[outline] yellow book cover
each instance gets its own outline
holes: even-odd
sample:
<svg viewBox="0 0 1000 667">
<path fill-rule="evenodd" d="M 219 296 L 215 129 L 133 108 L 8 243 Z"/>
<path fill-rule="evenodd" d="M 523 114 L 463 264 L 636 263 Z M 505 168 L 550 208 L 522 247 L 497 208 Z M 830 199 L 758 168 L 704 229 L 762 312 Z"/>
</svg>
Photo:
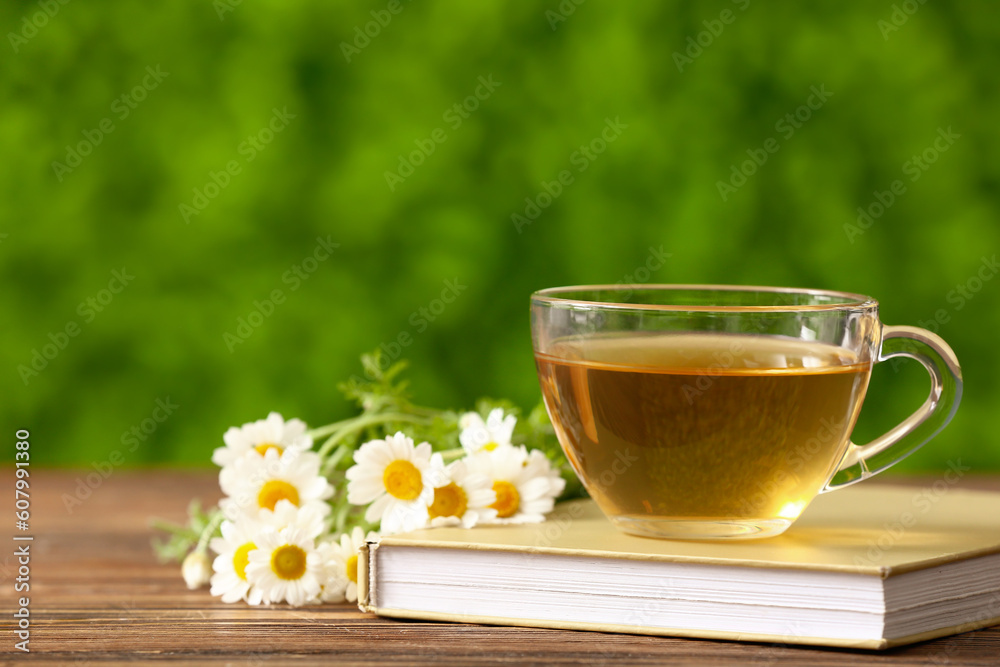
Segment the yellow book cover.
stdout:
<svg viewBox="0 0 1000 667">
<path fill-rule="evenodd" d="M 617 531 L 590 500 L 563 503 L 541 524 L 429 529 L 388 537 L 363 549 L 359 570 L 359 606 L 364 610 L 391 617 L 868 648 L 878 649 L 1000 624 L 1000 494 L 953 489 L 954 476 L 947 476 L 924 489 L 869 482 L 818 497 L 787 533 L 769 539 L 728 541 L 675 541 L 630 536 Z"/>
</svg>

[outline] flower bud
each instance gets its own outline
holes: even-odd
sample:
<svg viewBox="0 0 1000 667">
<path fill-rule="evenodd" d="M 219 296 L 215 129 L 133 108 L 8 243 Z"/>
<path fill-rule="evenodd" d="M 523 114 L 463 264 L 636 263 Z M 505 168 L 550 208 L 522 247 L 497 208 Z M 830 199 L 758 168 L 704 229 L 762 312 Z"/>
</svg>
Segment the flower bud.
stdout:
<svg viewBox="0 0 1000 667">
<path fill-rule="evenodd" d="M 212 566 L 207 554 L 199 550 L 194 550 L 184 560 L 182 566 L 182 575 L 189 589 L 194 590 L 208 583 L 209 583 L 212 573 Z"/>
</svg>

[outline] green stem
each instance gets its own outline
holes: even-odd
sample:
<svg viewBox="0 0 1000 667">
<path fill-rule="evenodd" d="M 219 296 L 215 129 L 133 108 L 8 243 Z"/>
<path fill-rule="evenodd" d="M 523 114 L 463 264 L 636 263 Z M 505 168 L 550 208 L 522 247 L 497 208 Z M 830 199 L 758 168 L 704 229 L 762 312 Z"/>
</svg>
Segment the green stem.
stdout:
<svg viewBox="0 0 1000 667">
<path fill-rule="evenodd" d="M 343 423 L 322 446 L 318 453 L 322 460 L 336 444 L 345 437 L 350 434 L 379 423 L 392 422 L 427 423 L 425 418 L 399 413 L 381 413 L 370 415 L 362 415 L 347 421 L 352 423 Z"/>
<path fill-rule="evenodd" d="M 347 423 L 357 418 L 356 416 L 342 420 L 307 431 L 307 435 L 311 436 L 314 439 L 318 439 L 335 432 Z"/>
<path fill-rule="evenodd" d="M 468 452 L 463 448 L 457 448 L 453 449 L 447 450 L 440 452 L 443 460 L 449 461 L 461 458 Z"/>
<path fill-rule="evenodd" d="M 442 411 L 431 408 L 428 408 L 417 406 L 412 405 L 407 408 L 414 414 L 418 414 L 429 418 L 433 418 L 439 415 Z"/>
<path fill-rule="evenodd" d="M 156 518 L 152 518 L 149 522 L 151 528 L 171 534 L 176 534 L 185 536 L 189 540 L 194 541 L 198 538 L 198 534 L 185 526 Z"/>
<path fill-rule="evenodd" d="M 335 521 L 334 530 L 334 535 L 339 535 L 345 532 L 347 517 L 350 511 L 351 506 L 345 502 L 338 510 Z"/>
<path fill-rule="evenodd" d="M 221 524 L 224 518 L 223 512 L 217 508 L 213 512 L 212 517 L 205 527 L 202 531 L 195 549 L 196 552 L 204 553 L 207 549 L 209 542 L 216 530 Z"/>
<path fill-rule="evenodd" d="M 341 443 L 329 458 L 323 463 L 322 474 L 325 476 L 336 469 L 343 457 L 350 453 L 352 449 L 347 443 Z"/>
</svg>

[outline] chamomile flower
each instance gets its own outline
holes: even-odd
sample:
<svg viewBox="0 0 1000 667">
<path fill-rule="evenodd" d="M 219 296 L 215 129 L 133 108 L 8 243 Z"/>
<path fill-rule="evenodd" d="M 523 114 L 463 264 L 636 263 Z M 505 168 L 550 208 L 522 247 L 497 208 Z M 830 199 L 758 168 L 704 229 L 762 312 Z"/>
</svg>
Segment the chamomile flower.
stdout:
<svg viewBox="0 0 1000 667">
<path fill-rule="evenodd" d="M 496 494 L 492 488 L 492 480 L 482 474 L 470 472 L 464 460 L 455 461 L 446 467 L 440 454 L 434 454 L 431 459 L 431 471 L 430 478 L 434 486 L 434 497 L 427 509 L 431 527 L 455 525 L 471 528 L 481 521 L 489 521 L 496 518 L 497 511 L 489 506 L 496 502 Z"/>
<path fill-rule="evenodd" d="M 300 606 L 314 600 L 320 594 L 323 569 L 320 555 L 316 550 L 314 540 L 299 528 L 288 527 L 276 532 L 273 528 L 265 528 L 256 537 L 257 548 L 249 553 L 249 561 L 245 569 L 247 579 L 264 603 L 288 602 L 291 606 Z M 253 597 L 248 602 L 255 604 Z"/>
<path fill-rule="evenodd" d="M 496 408 L 490 412 L 485 422 L 479 414 L 472 412 L 466 413 L 460 418 L 459 425 L 461 429 L 459 439 L 462 446 L 468 453 L 473 454 L 483 450 L 492 451 L 500 447 L 511 444 L 511 440 L 517 417 L 510 415 L 504 416 L 503 408 Z"/>
<path fill-rule="evenodd" d="M 326 519 L 332 509 L 328 503 L 321 501 L 308 501 L 300 507 L 293 505 L 289 500 L 283 499 L 276 503 L 273 512 L 259 512 L 258 520 L 264 526 L 279 530 L 289 527 L 293 527 L 299 529 L 310 538 L 318 538 L 326 529 Z"/>
<path fill-rule="evenodd" d="M 321 595 L 322 602 L 357 601 L 358 579 L 358 560 L 361 546 L 367 541 L 377 541 L 379 536 L 374 532 L 365 533 L 360 527 L 355 527 L 351 533 L 341 535 L 339 541 L 327 541 L 318 546 L 326 571 L 325 581 Z"/>
<path fill-rule="evenodd" d="M 478 413 L 470 411 L 462 414 L 458 421 L 458 426 L 460 431 L 464 430 L 474 425 L 474 424 L 482 422 L 482 418 Z"/>
<path fill-rule="evenodd" d="M 279 501 L 286 500 L 296 507 L 302 507 L 310 502 L 327 500 L 333 493 L 333 488 L 327 479 L 320 475 L 320 457 L 314 452 L 295 450 L 288 450 L 280 455 L 273 449 L 267 451 L 263 457 L 245 457 L 237 460 L 230 468 L 231 475 L 220 475 L 220 486 L 229 497 L 219 503 L 227 518 L 233 519 L 238 512 L 246 513 L 256 519 L 262 511 L 273 512 Z"/>
<path fill-rule="evenodd" d="M 431 448 L 430 444 L 425 442 L 415 447 L 413 441 L 401 432 L 383 439 L 365 442 L 354 454 L 355 465 L 345 471 L 348 482 L 348 501 L 355 505 L 365 505 L 371 503 L 366 510 L 365 519 L 372 523 L 379 522 L 383 534 L 417 529 L 425 525 L 428 518 L 427 507 L 433 500 L 434 489 L 428 477 Z"/>
<path fill-rule="evenodd" d="M 231 465 L 238 459 L 251 452 L 255 452 L 261 456 L 272 448 L 280 454 L 289 448 L 302 449 L 311 449 L 313 445 L 312 437 L 306 434 L 306 423 L 300 419 L 290 419 L 286 422 L 279 412 L 272 412 L 264 419 L 246 423 L 238 428 L 234 426 L 223 434 L 222 441 L 226 443 L 226 447 L 220 447 L 212 453 L 212 461 L 218 466 L 224 468 Z"/>
<path fill-rule="evenodd" d="M 249 559 L 249 554 L 257 548 L 255 541 L 263 526 L 251 517 L 243 515 L 232 521 L 223 521 L 221 525 L 222 537 L 213 538 L 210 543 L 210 547 L 217 555 L 212 564 L 213 573 L 210 580 L 211 586 L 210 592 L 214 596 L 221 596 L 223 602 L 230 603 L 243 599 L 253 604 L 259 604 L 261 599 L 259 590 L 251 592 L 251 585 L 247 578 L 246 569 Z"/>
<path fill-rule="evenodd" d="M 558 469 L 553 467 L 547 456 L 542 451 L 535 449 L 529 450 L 529 455 L 525 463 L 528 473 L 533 476 L 547 478 L 550 484 L 550 489 L 553 499 L 558 498 L 565 488 L 566 482 L 562 477 Z"/>
<path fill-rule="evenodd" d="M 530 456 L 524 447 L 505 446 L 491 451 L 484 451 L 467 458 L 469 468 L 472 472 L 486 476 L 491 482 L 497 499 L 490 507 L 496 511 L 496 517 L 490 523 L 532 523 L 544 521 L 544 515 L 553 509 L 555 499 L 563 490 L 565 482 L 553 472 L 548 459 L 535 449 Z"/>
</svg>

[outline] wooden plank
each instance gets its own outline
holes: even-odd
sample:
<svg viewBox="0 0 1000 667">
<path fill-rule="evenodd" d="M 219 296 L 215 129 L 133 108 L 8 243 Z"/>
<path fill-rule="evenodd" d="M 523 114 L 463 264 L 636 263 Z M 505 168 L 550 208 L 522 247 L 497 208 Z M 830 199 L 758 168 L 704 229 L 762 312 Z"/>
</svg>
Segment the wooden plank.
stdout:
<svg viewBox="0 0 1000 667">
<path fill-rule="evenodd" d="M 203 590 L 187 591 L 176 564 L 159 564 L 150 547 L 149 516 L 182 521 L 188 500 L 197 496 L 210 505 L 220 497 L 215 473 L 203 471 L 115 471 L 107 480 L 87 479 L 88 471 L 33 470 L 31 481 L 32 508 L 31 654 L 13 650 L 13 618 L 8 610 L 2 616 L 3 658 L 52 664 L 121 665 L 169 660 L 182 664 L 262 665 L 268 663 L 360 665 L 392 664 L 637 665 L 684 664 L 729 665 L 1000 665 L 1000 627 L 879 653 L 551 630 L 385 620 L 359 612 L 353 605 L 327 605 L 294 609 L 282 606 L 264 608 L 223 604 Z M 0 562 L 0 599 L 6 611 L 14 605 L 12 548 L 4 548 Z M 962 488 L 1000 488 L 1000 476 L 968 477 L 958 485 Z M 14 472 L 8 467 L 0 469 L 0 491 L 11 488 Z M 897 481 L 927 487 L 935 478 Z"/>
</svg>

